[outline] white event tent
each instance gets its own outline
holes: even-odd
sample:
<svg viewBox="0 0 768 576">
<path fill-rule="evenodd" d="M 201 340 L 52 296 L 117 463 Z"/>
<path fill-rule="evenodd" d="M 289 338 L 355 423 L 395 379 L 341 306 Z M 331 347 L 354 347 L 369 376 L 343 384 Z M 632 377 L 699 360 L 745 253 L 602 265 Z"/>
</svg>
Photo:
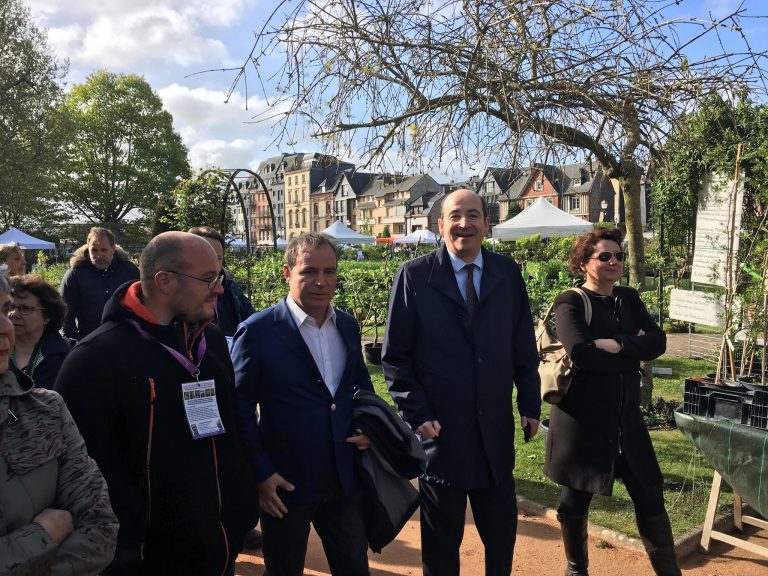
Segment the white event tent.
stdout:
<svg viewBox="0 0 768 576">
<path fill-rule="evenodd" d="M 432 231 L 421 229 L 415 231 L 408 235 L 397 239 L 393 242 L 396 244 L 406 244 L 410 243 L 415 244 L 437 244 L 437 237 Z"/>
<path fill-rule="evenodd" d="M 495 240 L 504 241 L 509 241 L 524 237 L 529 237 L 539 233 L 543 237 L 578 235 L 593 229 L 593 224 L 558 209 L 544 198 L 540 197 L 530 206 L 511 219 L 495 226 L 492 231 L 492 236 Z"/>
<path fill-rule="evenodd" d="M 335 239 L 338 244 L 372 244 L 376 241 L 374 237 L 362 235 L 354 231 L 339 220 L 338 220 L 321 232 Z"/>
<path fill-rule="evenodd" d="M 41 250 L 54 250 L 56 247 L 54 243 L 39 239 L 31 236 L 21 231 L 14 227 L 12 227 L 7 231 L 0 235 L 0 244 L 4 244 L 14 242 L 18 243 L 20 247 L 24 249 Z"/>
</svg>

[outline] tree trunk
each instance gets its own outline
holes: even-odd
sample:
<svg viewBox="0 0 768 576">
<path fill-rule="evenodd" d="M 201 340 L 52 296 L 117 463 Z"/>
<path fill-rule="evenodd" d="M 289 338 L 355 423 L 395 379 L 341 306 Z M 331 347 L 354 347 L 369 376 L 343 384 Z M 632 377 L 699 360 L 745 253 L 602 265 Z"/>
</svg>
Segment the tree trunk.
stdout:
<svg viewBox="0 0 768 576">
<path fill-rule="evenodd" d="M 645 271 L 642 213 L 640 196 L 641 192 L 640 183 L 641 172 L 637 165 L 633 164 L 626 169 L 620 181 L 622 187 L 625 209 L 626 238 L 628 245 L 627 249 L 629 257 L 628 268 L 630 285 L 637 287 L 639 291 L 644 291 Z"/>
</svg>

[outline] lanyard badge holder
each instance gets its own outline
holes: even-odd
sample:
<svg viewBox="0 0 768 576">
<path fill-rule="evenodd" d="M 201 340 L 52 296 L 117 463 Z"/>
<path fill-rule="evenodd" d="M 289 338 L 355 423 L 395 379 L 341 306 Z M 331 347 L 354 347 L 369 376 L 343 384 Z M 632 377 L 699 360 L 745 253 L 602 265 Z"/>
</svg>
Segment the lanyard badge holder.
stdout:
<svg viewBox="0 0 768 576">
<path fill-rule="evenodd" d="M 199 380 L 199 366 L 195 364 L 188 358 L 174 349 L 164 344 L 149 334 L 135 321 L 129 320 L 141 336 L 160 345 L 180 364 L 186 369 L 195 380 L 181 383 L 182 397 L 186 417 L 193 439 L 199 439 L 223 434 L 226 432 L 221 419 L 216 396 L 216 388 L 214 379 Z M 198 344 L 196 357 L 201 362 L 206 350 L 206 342 L 204 334 Z"/>
</svg>

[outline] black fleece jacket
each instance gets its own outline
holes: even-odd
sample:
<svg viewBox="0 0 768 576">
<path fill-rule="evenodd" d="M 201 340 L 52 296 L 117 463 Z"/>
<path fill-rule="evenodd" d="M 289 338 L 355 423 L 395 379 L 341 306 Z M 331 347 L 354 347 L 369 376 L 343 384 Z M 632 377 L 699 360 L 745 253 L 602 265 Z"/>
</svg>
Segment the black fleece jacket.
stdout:
<svg viewBox="0 0 768 576">
<path fill-rule="evenodd" d="M 235 414 L 234 377 L 225 339 L 217 327 L 209 324 L 188 338 L 186 324 L 159 325 L 140 301 L 140 283 L 122 285 L 105 307 L 104 324 L 74 347 L 63 366 L 56 383 L 84 437 L 89 452 L 103 472 L 120 525 L 117 556 L 105 574 L 152 574 L 219 575 L 239 550 L 243 534 L 253 526 L 257 511 L 256 490 L 240 444 Z M 190 433 L 182 401 L 181 383 L 194 379 L 155 339 L 183 353 L 194 351 L 204 334 L 207 347 L 199 367 L 201 380 L 215 379 L 218 405 L 226 434 L 195 440 Z M 153 339 L 144 338 L 128 320 L 136 321 Z"/>
</svg>

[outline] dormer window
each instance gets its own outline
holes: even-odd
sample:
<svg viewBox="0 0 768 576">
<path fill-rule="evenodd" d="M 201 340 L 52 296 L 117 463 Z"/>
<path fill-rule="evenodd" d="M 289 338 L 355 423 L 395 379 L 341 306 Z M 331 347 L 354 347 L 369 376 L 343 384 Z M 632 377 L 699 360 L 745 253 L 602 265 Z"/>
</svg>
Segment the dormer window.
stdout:
<svg viewBox="0 0 768 576">
<path fill-rule="evenodd" d="M 578 186 L 582 184 L 582 182 L 581 178 L 574 178 L 572 182 L 572 183 L 574 186 Z"/>
</svg>

